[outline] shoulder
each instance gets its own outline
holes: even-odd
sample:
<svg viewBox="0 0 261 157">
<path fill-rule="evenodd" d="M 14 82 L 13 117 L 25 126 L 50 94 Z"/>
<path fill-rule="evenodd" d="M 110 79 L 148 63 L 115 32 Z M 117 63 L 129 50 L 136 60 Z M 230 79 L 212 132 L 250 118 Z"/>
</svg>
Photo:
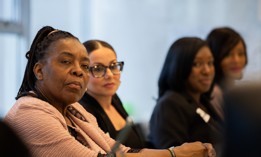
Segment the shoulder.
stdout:
<svg viewBox="0 0 261 157">
<path fill-rule="evenodd" d="M 173 91 L 167 91 L 163 96 L 159 98 L 157 104 L 166 105 L 170 104 L 181 105 L 187 104 L 189 103 L 188 98 L 184 95 L 180 93 Z"/>
<path fill-rule="evenodd" d="M 260 106 L 261 98 L 260 93 L 261 87 L 261 83 L 251 82 L 253 83 L 244 84 L 237 86 L 234 87 L 225 93 L 224 97 L 225 103 L 225 107 L 227 108 L 234 107 L 238 108 L 240 107 L 244 107 L 244 109 L 242 109 L 242 112 L 246 112 L 250 110 L 254 110 L 251 112 L 256 113 L 260 112 L 258 115 L 261 115 L 261 105 Z"/>
<path fill-rule="evenodd" d="M 6 116 L 26 116 L 24 117 L 31 115 L 37 115 L 37 117 L 44 115 L 42 114 L 38 115 L 36 114 L 42 113 L 51 114 L 57 116 L 61 119 L 63 119 L 63 118 L 60 112 L 54 107 L 48 103 L 37 98 L 29 96 L 25 96 L 20 98 L 15 102 L 15 103 L 7 114 Z"/>
<path fill-rule="evenodd" d="M 159 113 L 159 114 L 163 113 L 163 112 L 167 114 L 167 113 L 171 114 L 179 112 L 182 113 L 189 112 L 193 110 L 194 110 L 194 105 L 192 105 L 192 101 L 191 103 L 188 98 L 184 95 L 180 93 L 173 91 L 167 91 L 163 96 L 159 98 L 153 112 L 155 114 Z"/>
<path fill-rule="evenodd" d="M 14 128 L 20 132 L 22 136 L 30 138 L 30 139 L 34 137 L 30 135 L 32 135 L 39 134 L 53 130 L 58 129 L 66 130 L 67 126 L 64 118 L 62 114 L 54 107 L 50 104 L 37 98 L 27 96 L 18 99 L 14 105 L 6 115 L 4 118 L 4 121 Z M 32 133 L 32 130 L 36 131 Z"/>
</svg>

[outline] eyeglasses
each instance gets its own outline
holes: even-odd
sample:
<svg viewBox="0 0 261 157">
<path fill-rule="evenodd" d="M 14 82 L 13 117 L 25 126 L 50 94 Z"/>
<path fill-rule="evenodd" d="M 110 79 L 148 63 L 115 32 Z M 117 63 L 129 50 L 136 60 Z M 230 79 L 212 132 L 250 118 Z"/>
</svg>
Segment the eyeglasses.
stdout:
<svg viewBox="0 0 261 157">
<path fill-rule="evenodd" d="M 98 78 L 104 77 L 106 73 L 107 69 L 108 68 L 109 68 L 111 72 L 115 75 L 116 75 L 120 74 L 123 69 L 124 62 L 123 61 L 121 62 L 117 62 L 113 63 L 108 66 L 105 66 L 101 64 L 90 67 L 89 69 L 93 77 Z"/>
</svg>

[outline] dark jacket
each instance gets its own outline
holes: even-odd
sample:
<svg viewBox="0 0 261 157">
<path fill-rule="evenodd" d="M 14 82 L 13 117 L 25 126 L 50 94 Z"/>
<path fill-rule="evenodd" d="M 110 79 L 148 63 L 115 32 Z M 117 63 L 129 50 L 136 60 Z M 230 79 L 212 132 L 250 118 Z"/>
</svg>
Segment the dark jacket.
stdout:
<svg viewBox="0 0 261 157">
<path fill-rule="evenodd" d="M 85 109 L 96 117 L 99 126 L 105 133 L 109 133 L 110 137 L 114 139 L 116 139 L 118 134 L 121 130 L 116 131 L 112 123 L 107 115 L 96 99 L 89 95 L 90 94 L 85 93 L 81 100 L 79 102 Z M 126 146 L 133 148 L 143 148 L 145 147 L 142 133 L 141 132 L 137 125 L 134 125 L 129 133 L 127 139 L 122 143 Z M 112 100 L 112 104 L 123 118 L 125 119 L 129 116 L 123 107 L 122 103 L 117 94 L 115 94 Z"/>
<path fill-rule="evenodd" d="M 167 91 L 158 101 L 155 107 L 150 120 L 150 133 L 149 138 L 153 145 L 157 148 L 167 148 L 171 146 L 177 146 L 182 144 L 185 142 L 193 142 L 198 141 L 211 143 L 220 147 L 222 140 L 223 131 L 221 121 L 215 112 L 212 107 L 206 99 L 202 99 L 202 104 L 205 108 L 210 116 L 209 122 L 205 122 L 203 119 L 196 111 L 199 107 L 192 98 L 188 95 L 184 93 L 181 94 L 174 91 Z"/>
</svg>

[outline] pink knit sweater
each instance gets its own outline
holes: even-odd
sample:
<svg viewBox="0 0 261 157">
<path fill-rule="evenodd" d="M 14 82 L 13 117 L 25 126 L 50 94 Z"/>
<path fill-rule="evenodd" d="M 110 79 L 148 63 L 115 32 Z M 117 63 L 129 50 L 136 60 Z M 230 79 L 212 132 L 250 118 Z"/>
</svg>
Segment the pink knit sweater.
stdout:
<svg viewBox="0 0 261 157">
<path fill-rule="evenodd" d="M 28 96 L 19 98 L 4 119 L 9 125 L 13 127 L 18 134 L 23 138 L 28 145 L 31 151 L 32 155 L 37 157 L 58 156 L 65 157 L 69 156 L 76 157 L 97 157 L 98 152 L 104 153 L 110 151 L 115 141 L 112 139 L 99 128 L 95 118 L 83 108 L 80 104 L 76 103 L 71 105 L 87 120 L 87 122 L 80 119 L 76 117 L 68 111 L 67 112 L 68 117 L 72 120 L 75 126 L 76 131 L 87 144 L 87 146 L 85 146 L 78 141 L 69 133 L 67 125 L 63 116 L 58 110 L 48 103 L 39 99 Z M 131 148 L 120 145 L 120 150 L 126 152 Z"/>
</svg>

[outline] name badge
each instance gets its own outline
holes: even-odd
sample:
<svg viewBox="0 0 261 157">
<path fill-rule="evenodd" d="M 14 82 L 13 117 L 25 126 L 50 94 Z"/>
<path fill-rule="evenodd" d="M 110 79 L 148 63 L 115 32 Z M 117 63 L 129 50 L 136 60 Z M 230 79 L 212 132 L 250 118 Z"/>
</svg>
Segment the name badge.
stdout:
<svg viewBox="0 0 261 157">
<path fill-rule="evenodd" d="M 198 113 L 202 119 L 203 119 L 207 124 L 210 119 L 210 115 L 205 112 L 205 111 L 200 108 L 197 108 L 196 111 L 197 115 Z"/>
</svg>

